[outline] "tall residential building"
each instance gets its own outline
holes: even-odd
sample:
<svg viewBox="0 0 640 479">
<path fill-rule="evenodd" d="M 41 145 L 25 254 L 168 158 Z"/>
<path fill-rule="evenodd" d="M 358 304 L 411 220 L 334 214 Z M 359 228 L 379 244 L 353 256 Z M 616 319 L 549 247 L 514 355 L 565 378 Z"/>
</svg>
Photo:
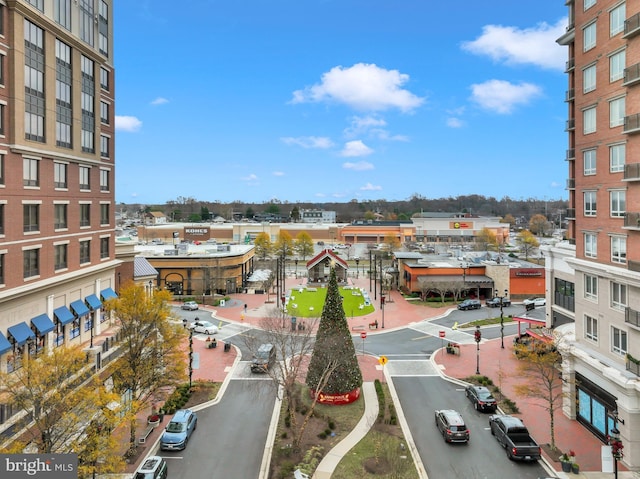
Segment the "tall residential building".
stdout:
<svg viewBox="0 0 640 479">
<path fill-rule="evenodd" d="M 624 449 L 624 464 L 633 469 L 640 469 L 640 368 L 640 296 L 640 2 L 619 0 L 567 0 L 569 24 L 566 32 L 557 42 L 568 47 L 566 103 L 568 107 L 566 160 L 569 168 L 569 241 L 575 245 L 575 254 L 550 248 L 552 255 L 566 266 L 548 286 L 551 300 L 550 315 L 562 314 L 575 318 L 575 337 L 570 338 L 563 363 L 566 397 L 564 403 L 564 413 L 576 419 L 604 442 L 614 427 L 620 431 Z"/>
<path fill-rule="evenodd" d="M 112 0 L 0 0 L 0 371 L 12 373 L 28 360 L 56 347 L 89 343 L 100 330 L 102 320 L 101 305 L 104 298 L 115 294 L 115 228 L 114 89 Z M 16 412 L 0 398 L 0 438 L 7 435 L 16 421 Z"/>
</svg>

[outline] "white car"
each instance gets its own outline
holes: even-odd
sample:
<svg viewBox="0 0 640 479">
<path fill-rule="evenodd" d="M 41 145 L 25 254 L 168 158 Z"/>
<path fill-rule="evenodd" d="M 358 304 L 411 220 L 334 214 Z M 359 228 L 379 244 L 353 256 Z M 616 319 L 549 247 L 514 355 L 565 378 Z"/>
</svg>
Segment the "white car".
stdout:
<svg viewBox="0 0 640 479">
<path fill-rule="evenodd" d="M 192 322 L 188 327 L 197 333 L 203 333 L 209 335 L 218 333 L 218 327 L 209 321 L 203 320 L 199 320 Z"/>
<path fill-rule="evenodd" d="M 191 311 L 200 309 L 199 308 L 198 303 L 194 301 L 188 301 L 181 305 L 181 309 L 184 310 L 191 310 Z"/>
<path fill-rule="evenodd" d="M 533 304 L 535 308 L 536 307 L 545 306 L 546 304 L 546 299 L 543 297 L 538 297 L 534 298 L 530 298 L 523 301 L 523 305 L 527 306 L 528 305 Z"/>
</svg>

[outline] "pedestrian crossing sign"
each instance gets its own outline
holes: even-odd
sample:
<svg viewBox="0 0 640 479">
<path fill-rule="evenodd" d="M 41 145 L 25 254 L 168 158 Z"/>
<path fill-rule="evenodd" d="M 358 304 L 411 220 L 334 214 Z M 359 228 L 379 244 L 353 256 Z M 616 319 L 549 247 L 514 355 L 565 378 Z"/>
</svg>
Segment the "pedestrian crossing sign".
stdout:
<svg viewBox="0 0 640 479">
<path fill-rule="evenodd" d="M 385 356 L 380 356 L 378 360 L 379 364 L 381 364 L 383 366 L 388 362 L 388 358 Z"/>
</svg>

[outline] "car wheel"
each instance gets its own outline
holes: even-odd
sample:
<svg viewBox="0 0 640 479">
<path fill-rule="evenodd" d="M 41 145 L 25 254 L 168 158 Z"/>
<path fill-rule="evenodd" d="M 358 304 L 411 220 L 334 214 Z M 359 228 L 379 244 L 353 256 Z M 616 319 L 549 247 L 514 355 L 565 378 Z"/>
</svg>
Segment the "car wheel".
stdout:
<svg viewBox="0 0 640 479">
<path fill-rule="evenodd" d="M 210 330 L 205 330 L 205 334 L 209 335 L 212 334 L 208 331 Z"/>
<path fill-rule="evenodd" d="M 474 408 L 477 412 L 478 411 L 479 407 L 477 402 L 475 402 L 474 404 Z"/>
<path fill-rule="evenodd" d="M 493 427 L 490 427 L 490 431 L 492 436 L 495 436 L 495 433 Z"/>
</svg>

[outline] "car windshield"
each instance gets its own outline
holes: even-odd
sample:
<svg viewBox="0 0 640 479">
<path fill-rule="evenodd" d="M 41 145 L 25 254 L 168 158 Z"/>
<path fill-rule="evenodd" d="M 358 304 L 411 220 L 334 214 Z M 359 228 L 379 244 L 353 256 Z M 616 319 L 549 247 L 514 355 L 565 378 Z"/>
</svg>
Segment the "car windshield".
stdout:
<svg viewBox="0 0 640 479">
<path fill-rule="evenodd" d="M 184 423 L 174 422 L 170 422 L 167 427 L 167 432 L 176 433 L 183 432 L 185 429 L 185 425 Z"/>
<path fill-rule="evenodd" d="M 481 390 L 482 391 L 478 391 L 478 397 L 483 400 L 494 399 L 490 392 Z"/>
</svg>

